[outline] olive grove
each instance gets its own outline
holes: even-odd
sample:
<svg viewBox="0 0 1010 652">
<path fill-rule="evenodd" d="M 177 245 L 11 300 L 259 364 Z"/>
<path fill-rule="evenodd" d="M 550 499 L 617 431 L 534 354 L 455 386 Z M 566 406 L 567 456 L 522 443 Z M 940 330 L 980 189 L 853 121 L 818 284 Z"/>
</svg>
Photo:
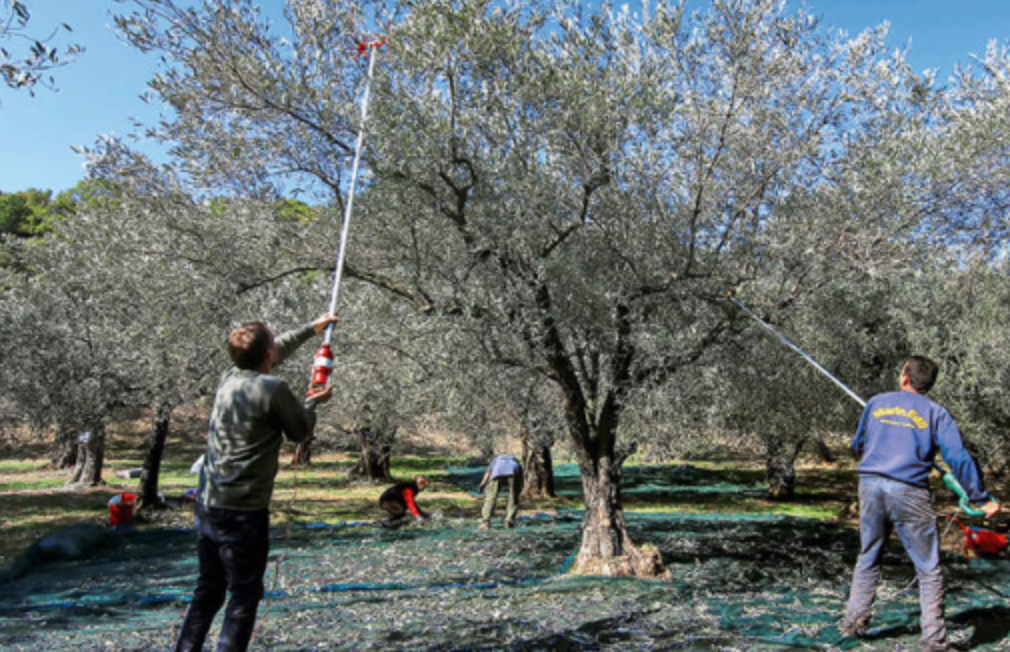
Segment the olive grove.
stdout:
<svg viewBox="0 0 1010 652">
<path fill-rule="evenodd" d="M 167 64 L 150 85 L 168 106 L 163 122 L 149 129 L 171 147 L 171 163 L 157 167 L 116 140 L 92 148 L 89 192 L 66 216 L 29 233 L 7 228 L 0 253 L 0 417 L 58 431 L 78 485 L 100 482 L 105 428 L 127 408 L 145 407 L 152 416 L 142 494 L 154 504 L 160 460 L 177 406 L 209 393 L 226 362 L 222 344 L 231 323 L 265 316 L 280 330 L 314 317 L 325 303 L 348 185 L 366 66 L 355 45 L 377 29 L 389 37 L 370 54 L 378 56 L 337 341 L 331 426 L 355 434 L 363 456 L 355 477 L 383 481 L 397 432 L 432 420 L 461 432 L 487 456 L 506 438 L 521 435 L 529 495 L 550 495 L 551 447 L 560 443 L 578 460 L 587 510 L 576 568 L 588 573 L 655 575 L 664 571 L 658 555 L 628 538 L 621 496 L 621 466 L 629 456 L 741 436 L 764 453 L 772 495 L 791 496 L 797 455 L 827 433 L 850 430 L 859 414 L 852 402 L 726 300 L 729 290 L 797 341 L 864 398 L 892 387 L 903 357 L 914 352 L 936 357 L 945 369 L 937 395 L 951 405 L 990 467 L 1005 470 L 1007 268 L 1009 55 L 997 46 L 946 85 L 911 70 L 878 28 L 849 39 L 829 31 L 814 17 L 773 0 L 714 0 L 695 13 L 680 5 L 643 5 L 643 12 L 566 2 L 292 0 L 264 5 L 248 0 L 124 0 L 117 25 L 133 46 L 160 53 Z M 280 370 L 296 385 L 307 382 L 308 350 Z"/>
<path fill-rule="evenodd" d="M 769 0 L 716 0 L 698 13 L 660 2 L 641 15 L 608 5 L 593 10 L 574 2 L 356 2 L 300 0 L 267 10 L 248 0 L 211 0 L 195 5 L 163 0 L 139 0 L 117 22 L 134 46 L 162 53 L 169 65 L 151 84 L 174 112 L 157 129 L 194 185 L 234 196 L 266 198 L 304 194 L 339 211 L 347 197 L 346 171 L 358 125 L 357 100 L 365 67 L 347 51 L 352 38 L 380 29 L 390 38 L 379 52 L 358 229 L 352 243 L 349 272 L 437 323 L 495 366 L 541 376 L 561 394 L 568 441 L 580 464 L 587 510 L 577 567 L 588 572 L 653 574 L 662 564 L 627 538 L 620 494 L 620 466 L 632 450 L 627 409 L 672 381 L 691 384 L 721 347 L 750 328 L 724 297 L 732 287 L 770 313 L 785 314 L 847 285 L 850 296 L 864 283 L 899 278 L 928 256 L 930 220 L 942 214 L 928 196 L 936 172 L 926 165 L 943 94 L 887 47 L 884 30 L 870 30 L 849 41 L 822 28 L 816 18 Z M 319 268 L 327 246 L 306 240 L 306 248 L 272 279 L 305 267 Z M 945 194 L 947 215 L 957 207 Z"/>
</svg>

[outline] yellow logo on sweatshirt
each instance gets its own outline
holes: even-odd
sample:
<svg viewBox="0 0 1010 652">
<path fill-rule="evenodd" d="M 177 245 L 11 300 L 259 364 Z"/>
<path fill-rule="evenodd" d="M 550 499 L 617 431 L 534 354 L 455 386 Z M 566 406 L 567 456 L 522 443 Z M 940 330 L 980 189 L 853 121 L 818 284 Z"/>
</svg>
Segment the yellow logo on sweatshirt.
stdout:
<svg viewBox="0 0 1010 652">
<path fill-rule="evenodd" d="M 877 419 L 884 423 L 905 427 L 923 429 L 927 428 L 928 424 L 926 420 L 913 409 L 907 410 L 901 407 L 889 407 L 885 408 L 880 408 L 874 411 L 873 416 Z M 887 417 L 904 417 L 910 421 L 900 421 L 884 418 Z"/>
</svg>

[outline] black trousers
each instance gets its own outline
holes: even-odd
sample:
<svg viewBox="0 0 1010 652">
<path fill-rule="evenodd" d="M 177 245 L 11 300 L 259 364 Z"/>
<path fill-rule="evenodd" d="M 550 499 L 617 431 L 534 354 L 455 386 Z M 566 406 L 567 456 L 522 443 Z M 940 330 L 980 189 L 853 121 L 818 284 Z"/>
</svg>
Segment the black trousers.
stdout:
<svg viewBox="0 0 1010 652">
<path fill-rule="evenodd" d="M 230 593 L 217 648 L 218 652 L 242 652 L 248 648 L 255 625 L 258 605 L 264 595 L 264 579 L 269 549 L 269 510 L 236 510 L 204 507 L 197 502 L 199 577 L 197 587 L 185 618 L 176 648 L 176 652 L 198 652 L 202 649 L 213 619 L 225 602 L 226 594 Z"/>
<path fill-rule="evenodd" d="M 404 518 L 408 512 L 407 504 L 402 500 L 384 500 L 380 501 L 380 507 L 389 514 L 389 520 L 394 522 Z"/>
</svg>

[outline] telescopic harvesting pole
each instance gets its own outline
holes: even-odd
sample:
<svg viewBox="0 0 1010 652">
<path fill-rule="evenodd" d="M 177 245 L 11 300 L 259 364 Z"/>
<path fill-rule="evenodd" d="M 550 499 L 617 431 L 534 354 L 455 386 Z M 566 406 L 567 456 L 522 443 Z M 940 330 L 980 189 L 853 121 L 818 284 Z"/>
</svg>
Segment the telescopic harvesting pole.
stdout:
<svg viewBox="0 0 1010 652">
<path fill-rule="evenodd" d="M 336 311 L 346 252 L 361 155 L 365 137 L 370 95 L 370 90 L 375 63 L 384 40 L 369 41 L 358 44 L 357 49 L 358 55 L 368 56 L 369 61 L 364 91 L 361 103 L 361 116 L 352 167 L 351 178 L 342 226 L 340 241 L 335 266 L 331 296 L 328 313 L 334 315 Z M 329 345 L 334 324 L 329 324 L 326 329 L 324 335 L 324 343 Z"/>
<path fill-rule="evenodd" d="M 779 338 L 780 341 L 800 355 L 805 360 L 839 387 L 862 407 L 866 407 L 866 401 L 800 348 L 792 342 L 754 312 L 730 292 L 727 296 L 728 300 L 754 319 L 764 328 Z"/>
<path fill-rule="evenodd" d="M 365 86 L 361 104 L 361 117 L 353 161 L 351 178 L 345 210 L 333 280 L 331 298 L 328 310 L 328 315 L 335 316 L 348 240 L 361 156 L 365 137 L 372 78 L 379 48 L 387 42 L 382 38 L 371 41 L 363 40 L 355 44 L 355 58 L 367 56 L 369 60 Z M 330 345 L 333 329 L 333 323 L 329 323 L 325 329 L 323 340 L 315 354 L 310 383 L 310 393 L 327 386 L 332 373 L 334 357 Z"/>
</svg>

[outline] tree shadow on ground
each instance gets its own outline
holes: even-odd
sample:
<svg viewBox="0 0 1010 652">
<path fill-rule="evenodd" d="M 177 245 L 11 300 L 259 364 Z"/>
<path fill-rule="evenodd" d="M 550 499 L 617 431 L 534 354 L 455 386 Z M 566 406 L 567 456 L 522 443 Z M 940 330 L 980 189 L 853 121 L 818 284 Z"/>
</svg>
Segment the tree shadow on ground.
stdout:
<svg viewBox="0 0 1010 652">
<path fill-rule="evenodd" d="M 973 627 L 971 639 L 957 649 L 972 649 L 978 646 L 1002 642 L 1010 639 L 1010 607 L 1004 606 L 991 606 L 980 608 L 973 608 L 950 617 L 950 622 L 959 627 Z"/>
</svg>

